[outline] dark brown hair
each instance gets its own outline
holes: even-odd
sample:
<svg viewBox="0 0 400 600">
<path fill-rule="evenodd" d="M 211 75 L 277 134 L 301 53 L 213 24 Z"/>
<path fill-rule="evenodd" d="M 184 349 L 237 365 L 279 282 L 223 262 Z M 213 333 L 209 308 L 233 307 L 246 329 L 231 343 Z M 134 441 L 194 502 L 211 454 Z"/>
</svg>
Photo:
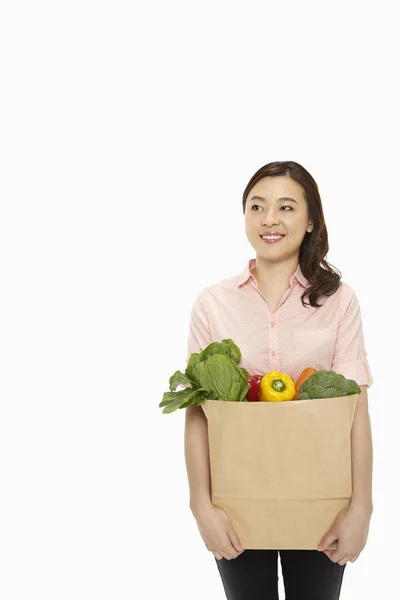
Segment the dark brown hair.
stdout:
<svg viewBox="0 0 400 600">
<path fill-rule="evenodd" d="M 304 276 L 309 280 L 310 284 L 304 291 L 301 298 L 304 307 L 304 297 L 309 295 L 309 305 L 316 307 L 323 306 L 317 302 L 321 295 L 329 296 L 335 293 L 341 284 L 340 280 L 342 276 L 339 270 L 328 263 L 325 259 L 329 249 L 327 228 L 325 222 L 321 200 L 317 184 L 309 172 L 301 165 L 292 161 L 275 161 L 267 164 L 260 168 L 250 179 L 244 191 L 242 200 L 243 214 L 245 213 L 247 197 L 252 187 L 262 178 L 268 176 L 287 176 L 300 184 L 303 189 L 308 208 L 308 214 L 313 223 L 313 232 L 306 232 L 299 251 L 299 263 Z"/>
</svg>

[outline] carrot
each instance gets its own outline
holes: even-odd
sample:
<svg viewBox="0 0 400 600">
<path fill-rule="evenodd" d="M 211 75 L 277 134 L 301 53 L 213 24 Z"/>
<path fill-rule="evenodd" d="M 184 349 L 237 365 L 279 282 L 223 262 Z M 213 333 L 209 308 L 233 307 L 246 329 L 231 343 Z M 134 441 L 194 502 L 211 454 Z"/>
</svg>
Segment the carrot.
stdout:
<svg viewBox="0 0 400 600">
<path fill-rule="evenodd" d="M 296 382 L 295 387 L 296 393 L 294 399 L 295 400 L 296 400 L 300 393 L 300 387 L 304 381 L 306 381 L 311 375 L 317 371 L 315 368 L 306 367 L 299 376 Z"/>
</svg>

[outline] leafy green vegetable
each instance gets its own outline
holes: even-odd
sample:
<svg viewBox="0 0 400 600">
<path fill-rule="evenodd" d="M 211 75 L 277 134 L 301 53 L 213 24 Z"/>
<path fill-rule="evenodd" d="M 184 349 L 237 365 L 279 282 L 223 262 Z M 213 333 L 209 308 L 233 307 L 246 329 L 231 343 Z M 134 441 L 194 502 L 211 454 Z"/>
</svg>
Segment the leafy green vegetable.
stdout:
<svg viewBox="0 0 400 600">
<path fill-rule="evenodd" d="M 319 398 L 323 398 L 338 397 L 361 393 L 361 389 L 355 380 L 345 378 L 344 376 L 333 371 L 321 370 L 310 375 L 300 386 L 300 393 L 296 400 L 301 400 Z"/>
<path fill-rule="evenodd" d="M 184 408 L 192 404 L 200 405 L 207 399 L 230 401 L 245 401 L 249 385 L 247 380 L 250 376 L 246 369 L 240 368 L 237 364 L 242 356 L 240 350 L 233 340 L 228 338 L 221 341 L 211 343 L 199 353 L 191 353 L 185 372 L 177 371 L 172 375 L 169 381 L 169 392 L 165 392 L 158 407 L 164 407 L 162 413 L 170 413 L 179 408 Z M 189 386 L 182 390 L 175 391 L 180 384 Z"/>
</svg>

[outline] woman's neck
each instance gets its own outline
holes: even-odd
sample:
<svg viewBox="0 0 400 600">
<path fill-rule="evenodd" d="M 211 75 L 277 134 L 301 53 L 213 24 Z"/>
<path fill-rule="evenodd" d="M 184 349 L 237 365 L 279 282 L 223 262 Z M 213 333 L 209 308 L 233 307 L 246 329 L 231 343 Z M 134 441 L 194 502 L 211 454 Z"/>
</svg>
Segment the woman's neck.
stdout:
<svg viewBox="0 0 400 600">
<path fill-rule="evenodd" d="M 266 288 L 278 290 L 288 288 L 290 284 L 290 279 L 297 269 L 299 264 L 298 257 L 282 262 L 274 262 L 266 261 L 257 256 L 252 272 L 260 288 Z"/>
</svg>

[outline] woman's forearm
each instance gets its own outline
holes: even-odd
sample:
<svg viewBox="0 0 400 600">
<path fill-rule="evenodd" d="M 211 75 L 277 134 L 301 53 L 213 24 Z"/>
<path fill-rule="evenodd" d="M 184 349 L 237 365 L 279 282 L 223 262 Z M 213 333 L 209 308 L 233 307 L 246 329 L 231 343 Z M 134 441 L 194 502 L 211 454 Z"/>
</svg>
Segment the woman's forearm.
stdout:
<svg viewBox="0 0 400 600">
<path fill-rule="evenodd" d="M 191 405 L 185 409 L 185 437 L 184 441 L 185 451 L 185 459 L 190 492 L 190 508 L 194 514 L 211 504 L 211 488 L 210 465 L 209 452 L 208 429 L 207 419 L 201 406 Z"/>
<path fill-rule="evenodd" d="M 367 390 L 366 386 L 360 386 L 362 390 L 358 400 L 352 426 L 351 435 L 352 475 L 352 490 L 351 505 L 371 514 L 373 510 L 372 489 L 373 463 L 373 452 L 371 426 L 368 408 L 368 403 Z"/>
</svg>

